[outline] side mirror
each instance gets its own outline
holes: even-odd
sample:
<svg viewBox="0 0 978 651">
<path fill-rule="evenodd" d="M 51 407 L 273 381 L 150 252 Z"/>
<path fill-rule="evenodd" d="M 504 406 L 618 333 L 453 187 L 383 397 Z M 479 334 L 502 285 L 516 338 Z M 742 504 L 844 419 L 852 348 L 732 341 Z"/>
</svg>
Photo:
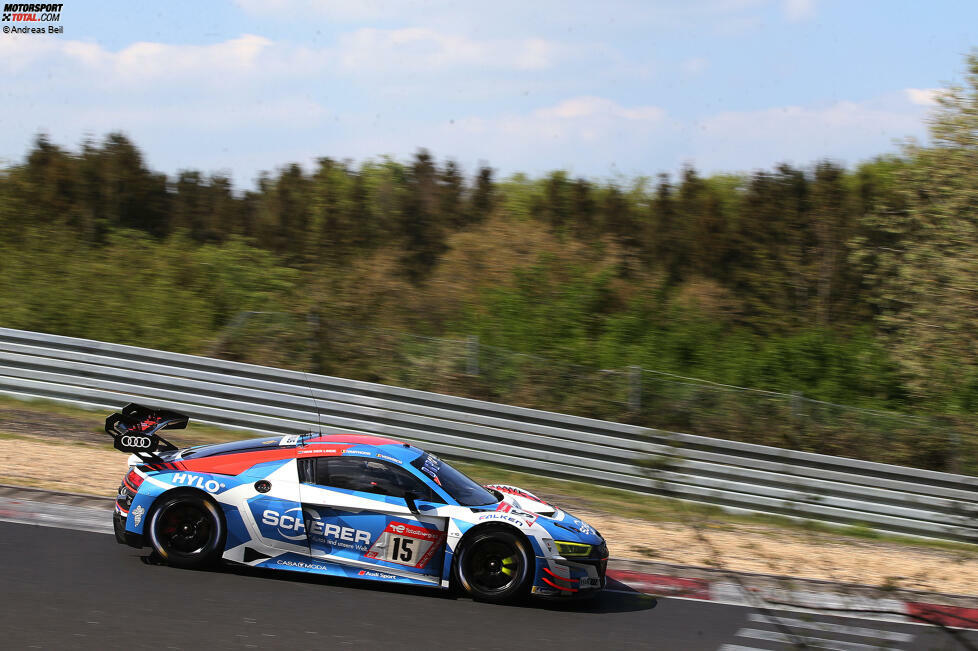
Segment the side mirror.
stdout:
<svg viewBox="0 0 978 651">
<path fill-rule="evenodd" d="M 421 495 L 414 491 L 409 491 L 405 493 L 404 497 L 406 504 L 410 511 L 414 514 L 420 514 L 419 510 L 416 503 L 416 500 L 421 499 Z"/>
</svg>

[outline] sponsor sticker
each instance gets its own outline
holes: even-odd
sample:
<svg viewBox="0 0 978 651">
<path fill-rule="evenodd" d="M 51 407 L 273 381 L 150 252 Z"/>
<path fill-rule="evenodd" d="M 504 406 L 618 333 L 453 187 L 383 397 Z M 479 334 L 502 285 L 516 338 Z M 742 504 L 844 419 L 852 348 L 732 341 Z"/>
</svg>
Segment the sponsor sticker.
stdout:
<svg viewBox="0 0 978 651">
<path fill-rule="evenodd" d="M 580 533 L 587 535 L 593 533 L 593 529 L 586 523 L 582 521 L 577 519 L 573 519 L 573 521 L 578 527 Z"/>
<path fill-rule="evenodd" d="M 441 463 L 439 459 L 433 455 L 427 454 L 423 462 L 421 470 L 426 474 L 438 481 L 438 477 L 437 476 L 440 469 Z"/>
<path fill-rule="evenodd" d="M 282 513 L 267 508 L 262 514 L 261 523 L 275 528 L 275 533 L 281 538 L 294 541 L 303 540 L 306 538 L 305 524 L 300 506 L 295 507 Z"/>
<path fill-rule="evenodd" d="M 191 473 L 176 473 L 169 479 L 172 484 L 199 488 L 213 494 L 218 492 L 226 487 L 226 484 L 222 482 Z"/>
<path fill-rule="evenodd" d="M 445 533 L 406 523 L 392 521 L 366 554 L 366 558 L 376 559 L 420 569 L 424 568 L 440 547 L 445 538 Z"/>
<path fill-rule="evenodd" d="M 495 512 L 490 512 L 478 516 L 478 521 L 487 521 L 492 520 L 503 521 L 521 527 L 529 526 L 525 521 L 510 514 Z"/>
<path fill-rule="evenodd" d="M 142 505 L 138 505 L 132 512 L 131 514 L 133 517 L 135 526 L 139 526 L 143 516 L 145 514 L 145 510 Z"/>
<path fill-rule="evenodd" d="M 538 515 L 515 508 L 510 504 L 506 502 L 500 502 L 496 509 L 496 513 L 507 513 L 515 517 L 523 519 L 528 526 L 532 526 L 538 518 Z"/>
<path fill-rule="evenodd" d="M 285 435 L 280 439 L 279 446 L 293 446 L 297 445 L 300 439 L 300 435 Z"/>
<path fill-rule="evenodd" d="M 289 567 L 293 567 L 302 569 L 329 570 L 328 566 L 312 563 L 297 561 L 277 559 L 275 564 Z"/>
<path fill-rule="evenodd" d="M 304 511 L 299 507 L 294 507 L 283 512 L 265 508 L 261 515 L 261 524 L 271 528 L 271 534 L 285 540 L 294 541 L 303 541 L 308 537 L 311 542 L 327 544 L 335 548 L 347 549 L 363 552 L 367 551 L 371 536 L 369 532 L 323 520 L 318 513 L 309 508 Z"/>
</svg>

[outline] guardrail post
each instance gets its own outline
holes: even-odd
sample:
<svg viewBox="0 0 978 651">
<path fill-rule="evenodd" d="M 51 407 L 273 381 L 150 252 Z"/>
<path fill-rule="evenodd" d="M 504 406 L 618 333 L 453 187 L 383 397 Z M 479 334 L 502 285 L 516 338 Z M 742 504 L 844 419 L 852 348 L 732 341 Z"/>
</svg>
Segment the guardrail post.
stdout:
<svg viewBox="0 0 978 651">
<path fill-rule="evenodd" d="M 467 353 L 467 374 L 471 376 L 477 376 L 480 374 L 479 361 L 479 340 L 478 336 L 472 335 L 467 336 L 467 343 L 466 347 Z"/>
<path fill-rule="evenodd" d="M 628 366 L 628 407 L 631 412 L 636 413 L 641 410 L 641 390 L 642 370 L 640 366 L 634 365 Z"/>
</svg>

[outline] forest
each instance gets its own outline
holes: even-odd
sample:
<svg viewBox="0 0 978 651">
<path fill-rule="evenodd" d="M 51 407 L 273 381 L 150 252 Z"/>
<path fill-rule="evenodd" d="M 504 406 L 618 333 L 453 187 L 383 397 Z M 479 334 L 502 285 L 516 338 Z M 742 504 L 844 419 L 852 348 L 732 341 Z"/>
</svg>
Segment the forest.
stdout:
<svg viewBox="0 0 978 651">
<path fill-rule="evenodd" d="M 807 404 L 835 403 L 853 407 L 852 415 L 901 411 L 909 428 L 894 460 L 941 469 L 949 466 L 948 440 L 973 441 L 978 380 L 978 55 L 971 55 L 965 86 L 946 89 L 930 118 L 930 142 L 907 142 L 898 152 L 855 164 L 826 160 L 742 173 L 703 175 L 692 166 L 653 177 L 588 179 L 562 171 L 498 178 L 490 165 L 467 171 L 420 148 L 409 161 L 383 157 L 358 163 L 323 156 L 309 170 L 293 163 L 261 175 L 251 190 L 235 189 L 229 176 L 186 169 L 171 177 L 151 170 L 137 144 L 121 132 L 82 142 L 75 151 L 40 134 L 22 160 L 0 170 L 0 325 L 264 363 L 727 437 L 873 458 L 878 442 L 900 428 L 881 425 L 872 444 L 856 445 L 844 432 L 868 428 L 859 417 L 829 426 L 793 404 L 765 407 L 753 393 L 683 390 L 724 384 L 796 396 Z M 626 396 L 628 367 L 642 368 L 640 414 Z M 755 403 L 748 416 L 735 401 Z"/>
</svg>

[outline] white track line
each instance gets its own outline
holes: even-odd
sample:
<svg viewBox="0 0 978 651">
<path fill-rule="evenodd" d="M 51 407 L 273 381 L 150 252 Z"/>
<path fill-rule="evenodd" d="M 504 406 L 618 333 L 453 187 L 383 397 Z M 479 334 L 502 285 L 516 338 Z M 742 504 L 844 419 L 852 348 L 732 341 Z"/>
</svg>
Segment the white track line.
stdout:
<svg viewBox="0 0 978 651">
<path fill-rule="evenodd" d="M 735 633 L 735 637 L 739 637 L 790 644 L 802 643 L 805 648 L 816 648 L 827 649 L 831 651 L 900 651 L 891 647 L 883 647 L 876 645 L 841 641 L 829 639 L 804 636 L 795 636 L 773 631 L 754 629 L 741 629 Z"/>
<path fill-rule="evenodd" d="M 748 616 L 749 621 L 783 626 L 789 628 L 796 628 L 814 630 L 823 632 L 870 638 L 892 642 L 912 642 L 915 636 L 908 634 L 868 628 L 849 626 L 824 622 L 816 622 L 784 617 L 768 616 L 761 614 L 753 613 Z"/>
</svg>

